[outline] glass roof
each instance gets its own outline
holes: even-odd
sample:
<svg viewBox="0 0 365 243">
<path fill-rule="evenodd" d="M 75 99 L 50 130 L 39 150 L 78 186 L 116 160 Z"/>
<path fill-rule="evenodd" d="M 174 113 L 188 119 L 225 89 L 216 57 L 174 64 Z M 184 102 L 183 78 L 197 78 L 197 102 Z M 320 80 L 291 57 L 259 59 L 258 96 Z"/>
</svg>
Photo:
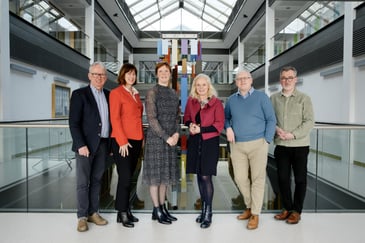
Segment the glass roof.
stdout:
<svg viewBox="0 0 365 243">
<path fill-rule="evenodd" d="M 236 2 L 236 0 L 179 0 L 180 1 L 172 0 L 124 0 L 128 7 L 141 31 L 222 31 L 229 17 Z"/>
</svg>

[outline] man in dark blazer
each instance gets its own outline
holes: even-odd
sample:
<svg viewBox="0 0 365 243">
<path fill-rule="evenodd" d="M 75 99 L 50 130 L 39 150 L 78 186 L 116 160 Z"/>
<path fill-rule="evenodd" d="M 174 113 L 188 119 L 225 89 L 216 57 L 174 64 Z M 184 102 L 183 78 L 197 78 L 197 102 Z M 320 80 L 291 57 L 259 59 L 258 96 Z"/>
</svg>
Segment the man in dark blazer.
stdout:
<svg viewBox="0 0 365 243">
<path fill-rule="evenodd" d="M 77 198 L 77 212 L 78 222 L 77 231 L 83 232 L 88 230 L 88 226 L 87 221 L 100 225 L 106 225 L 108 222 L 99 215 L 99 198 L 101 186 L 101 180 L 105 169 L 106 159 L 109 152 L 109 138 L 111 129 L 110 124 L 108 104 L 109 98 L 109 92 L 103 88 L 107 78 L 106 67 L 101 63 L 97 62 L 90 65 L 88 76 L 90 83 L 88 86 L 73 91 L 70 103 L 69 126 L 73 142 L 72 149 L 76 155 Z"/>
</svg>

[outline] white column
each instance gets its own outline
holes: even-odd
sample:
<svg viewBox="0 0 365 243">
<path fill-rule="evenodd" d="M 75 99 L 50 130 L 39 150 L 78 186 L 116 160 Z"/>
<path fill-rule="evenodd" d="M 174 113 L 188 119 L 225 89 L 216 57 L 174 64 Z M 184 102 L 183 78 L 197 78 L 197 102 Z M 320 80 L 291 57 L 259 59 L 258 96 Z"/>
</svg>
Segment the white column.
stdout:
<svg viewBox="0 0 365 243">
<path fill-rule="evenodd" d="M 91 5 L 85 8 L 85 31 L 88 38 L 86 41 L 86 54 L 90 59 L 90 63 L 91 65 L 94 61 L 94 25 L 95 17 L 94 12 L 95 14 L 94 7 L 94 0 L 91 0 Z"/>
<path fill-rule="evenodd" d="M 10 114 L 11 108 L 10 95 L 12 95 L 11 89 L 10 70 L 10 42 L 9 37 L 10 39 L 9 18 L 9 1 L 0 1 L 0 31 L 1 35 L 0 42 L 0 98 L 0 120 L 4 120 L 11 119 Z"/>
<path fill-rule="evenodd" d="M 244 46 L 242 42 L 241 41 L 240 36 L 238 36 L 238 67 L 239 69 L 243 69 L 244 67 Z"/>
<path fill-rule="evenodd" d="M 229 84 L 233 82 L 233 76 L 234 62 L 234 58 L 232 54 L 230 54 L 228 58 L 228 68 L 226 69 L 228 74 L 228 82 Z"/>
<path fill-rule="evenodd" d="M 275 14 L 274 9 L 270 8 L 269 4 L 269 0 L 266 0 L 266 5 L 265 26 L 265 76 L 265 93 L 269 95 L 269 75 L 270 59 L 272 59 L 274 55 L 274 37 L 273 39 L 275 32 Z"/>
<path fill-rule="evenodd" d="M 118 70 L 120 70 L 120 69 L 123 64 L 124 48 L 124 36 L 122 36 L 122 39 L 119 43 L 118 41 L 117 48 L 117 61 L 119 62 L 119 66 Z"/>
<path fill-rule="evenodd" d="M 9 1 L 0 1 L 0 31 L 1 35 L 0 42 L 0 121 L 7 120 L 11 119 L 10 113 L 11 109 L 11 104 L 10 95 L 12 95 L 11 89 L 10 70 L 10 43 L 9 39 L 10 34 L 9 29 Z M 4 136 L 4 129 L 0 129 L 0 161 L 7 160 L 6 156 L 10 155 L 4 151 L 6 142 Z M 5 176 L 1 173 L 6 173 L 6 171 L 0 171 L 1 176 Z"/>
<path fill-rule="evenodd" d="M 355 88 L 354 66 L 354 62 L 352 54 L 353 48 L 353 21 L 355 18 L 354 2 L 345 2 L 344 17 L 344 41 L 343 46 L 344 44 L 343 53 L 343 80 L 342 84 L 343 86 L 342 91 L 345 92 L 345 96 L 343 109 L 346 114 L 347 112 L 347 121 L 343 121 L 351 124 L 355 122 Z"/>
<path fill-rule="evenodd" d="M 131 52 L 128 56 L 128 62 L 132 64 L 134 63 L 134 57 L 132 53 Z"/>
</svg>

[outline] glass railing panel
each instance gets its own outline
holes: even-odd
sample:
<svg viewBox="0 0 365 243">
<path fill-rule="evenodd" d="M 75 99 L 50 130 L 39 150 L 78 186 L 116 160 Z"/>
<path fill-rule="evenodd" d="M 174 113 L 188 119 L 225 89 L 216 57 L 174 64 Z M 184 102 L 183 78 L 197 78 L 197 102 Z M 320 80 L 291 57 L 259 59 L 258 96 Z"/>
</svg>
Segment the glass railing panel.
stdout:
<svg viewBox="0 0 365 243">
<path fill-rule="evenodd" d="M 29 211 L 43 211 L 72 210 L 76 207 L 75 166 L 73 159 L 74 155 L 71 151 L 71 139 L 69 130 L 67 126 L 64 127 L 52 127 L 28 128 L 29 132 L 28 139 L 29 148 L 28 159 L 29 163 L 28 168 L 29 172 L 28 187 L 28 197 Z"/>
<path fill-rule="evenodd" d="M 329 130 L 318 130 L 318 136 L 316 135 L 317 130 L 313 130 L 312 137 L 315 136 L 312 141 L 318 142 L 318 151 L 315 147 L 316 143 L 312 142 L 309 158 L 308 168 L 308 172 L 313 174 L 317 174 L 319 178 L 335 184 L 339 186 L 344 188 L 348 188 L 348 179 L 349 137 L 349 130 Z"/>
<path fill-rule="evenodd" d="M 5 211 L 33 211 L 47 211 L 73 209 L 76 207 L 75 200 L 75 189 L 74 184 L 75 180 L 73 159 L 74 155 L 71 151 L 71 138 L 68 125 L 62 125 L 68 121 L 54 120 L 52 121 L 40 121 L 26 124 L 23 122 L 12 124 L 0 125 L 1 156 L 0 165 L 0 194 L 1 192 L 0 208 Z"/>
<path fill-rule="evenodd" d="M 314 180 L 313 190 L 316 196 L 314 200 L 315 205 L 314 210 L 365 210 L 365 195 L 363 187 L 361 185 L 365 176 L 365 169 L 362 162 L 365 158 L 362 146 L 364 142 L 364 127 L 358 126 L 319 126 L 311 132 L 311 143 L 308 167 L 308 175 L 309 181 Z"/>
<path fill-rule="evenodd" d="M 74 154 L 71 150 L 71 138 L 66 119 L 53 121 L 9 124 L 0 124 L 1 159 L 0 164 L 0 211 L 76 211 L 76 178 Z M 365 176 L 365 153 L 363 149 L 365 141 L 365 127 L 354 127 L 316 126 L 311 133 L 311 141 L 308 165 L 308 186 L 304 207 L 305 211 L 332 210 L 365 210 L 365 198 L 362 180 Z M 214 209 L 218 212 L 236 212 L 244 209 L 244 203 L 234 182 L 234 176 L 229 157 L 229 148 L 223 133 L 220 142 L 220 158 L 218 164 L 218 173 L 213 178 L 215 193 L 213 201 Z M 195 212 L 200 209 L 199 200 L 199 191 L 197 187 L 196 176 L 185 174 L 186 156 L 186 147 L 181 139 L 178 148 L 178 158 L 181 176 L 180 180 L 176 187 L 169 188 L 167 199 L 168 207 L 179 212 Z M 278 191 L 276 168 L 276 163 L 273 157 L 274 145 L 270 145 L 269 154 L 267 182 L 265 188 L 263 211 L 278 210 L 282 207 Z M 141 184 L 139 170 L 134 174 L 133 183 L 134 189 L 130 199 L 134 209 L 139 212 L 149 212 L 152 208 L 148 187 Z M 114 212 L 114 199 L 111 192 L 113 175 L 113 160 L 110 156 L 106 163 L 107 168 L 103 177 L 100 198 L 101 210 L 105 212 Z M 181 136 L 187 138 L 187 131 L 183 130 Z M 143 154 L 139 162 L 143 165 Z M 137 197 L 145 202 L 137 201 Z"/>
<path fill-rule="evenodd" d="M 26 198 L 27 192 L 26 180 L 28 172 L 27 167 L 26 151 L 26 128 L 21 128 L 1 127 L 0 130 L 0 180 L 0 208 L 5 211 L 12 210 L 26 210 L 27 208 Z"/>
<path fill-rule="evenodd" d="M 365 198 L 365 189 L 364 185 L 365 171 L 365 130 L 361 130 L 355 129 L 357 130 L 351 130 L 349 141 L 350 140 L 349 152 L 350 150 L 349 161 L 348 188 L 351 192 L 364 198 Z"/>
</svg>

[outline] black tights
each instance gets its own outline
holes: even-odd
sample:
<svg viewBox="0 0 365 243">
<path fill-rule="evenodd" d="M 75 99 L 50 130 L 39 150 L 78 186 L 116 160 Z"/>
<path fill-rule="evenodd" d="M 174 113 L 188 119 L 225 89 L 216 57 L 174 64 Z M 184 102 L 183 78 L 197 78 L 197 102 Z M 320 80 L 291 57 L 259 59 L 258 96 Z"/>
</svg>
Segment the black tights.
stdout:
<svg viewBox="0 0 365 243">
<path fill-rule="evenodd" d="M 207 176 L 199 175 L 198 173 L 197 177 L 198 185 L 201 197 L 202 202 L 205 202 L 205 204 L 211 206 L 212 204 L 214 189 L 211 175 Z"/>
</svg>

